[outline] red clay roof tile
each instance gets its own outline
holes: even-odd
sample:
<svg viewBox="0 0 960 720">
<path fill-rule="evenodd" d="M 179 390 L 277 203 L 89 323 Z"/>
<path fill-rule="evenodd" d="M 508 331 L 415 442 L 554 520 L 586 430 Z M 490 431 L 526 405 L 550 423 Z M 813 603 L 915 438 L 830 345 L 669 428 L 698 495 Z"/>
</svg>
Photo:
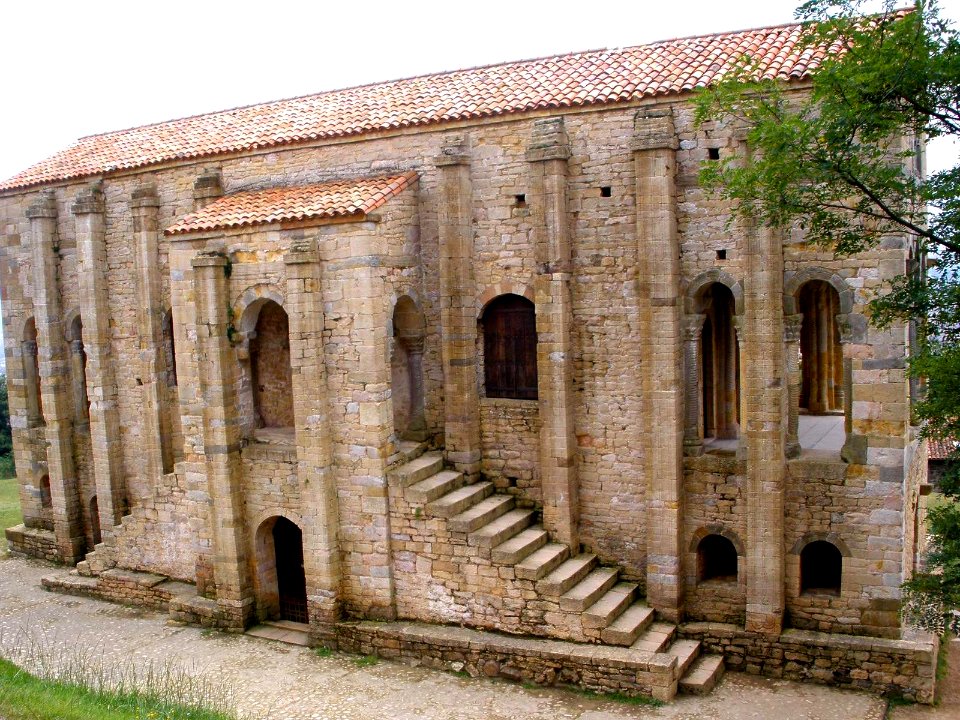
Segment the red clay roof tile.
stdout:
<svg viewBox="0 0 960 720">
<path fill-rule="evenodd" d="M 418 177 L 414 171 L 404 175 L 329 182 L 318 184 L 239 192 L 221 197 L 200 210 L 186 216 L 165 230 L 165 234 L 171 235 L 289 221 L 345 217 L 366 214 L 379 207 L 411 185 Z"/>
<path fill-rule="evenodd" d="M 635 101 L 645 97 L 686 92 L 717 81 L 746 54 L 754 56 L 760 75 L 788 80 L 804 78 L 822 62 L 824 51 L 800 48 L 801 24 L 789 25 L 665 41 L 644 46 L 585 52 L 410 78 L 232 109 L 82 138 L 71 147 L 0 183 L 0 191 L 142 167 L 179 159 L 189 159 L 314 140 L 541 109 Z"/>
</svg>

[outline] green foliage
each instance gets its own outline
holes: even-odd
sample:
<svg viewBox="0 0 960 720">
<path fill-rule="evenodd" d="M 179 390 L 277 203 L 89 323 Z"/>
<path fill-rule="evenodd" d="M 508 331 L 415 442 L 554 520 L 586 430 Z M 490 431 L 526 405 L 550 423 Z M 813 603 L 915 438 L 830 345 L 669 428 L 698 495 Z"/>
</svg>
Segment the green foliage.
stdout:
<svg viewBox="0 0 960 720">
<path fill-rule="evenodd" d="M 909 242 L 913 262 L 870 303 L 871 322 L 881 328 L 896 322 L 914 323 L 918 337 L 910 359 L 910 373 L 926 380 L 926 393 L 914 410 L 926 436 L 933 438 L 960 438 L 960 165 L 925 176 L 921 153 L 923 138 L 960 138 L 960 36 L 941 18 L 934 0 L 919 0 L 912 11 L 899 10 L 888 0 L 880 14 L 863 16 L 864 0 L 810 0 L 797 9 L 797 18 L 806 22 L 802 40 L 809 48 L 828 47 L 830 52 L 812 74 L 808 93 L 798 93 L 783 82 L 757 78 L 756 63 L 748 57 L 718 85 L 700 93 L 697 103 L 697 122 L 732 123 L 744 129 L 750 156 L 708 161 L 700 176 L 704 185 L 735 204 L 735 216 L 786 229 L 801 229 L 808 240 L 844 256 L 885 243 Z M 960 604 L 960 453 L 941 487 L 948 501 L 928 514 L 928 529 L 932 542 L 926 571 L 904 586 L 916 618 L 939 614 L 942 627 L 946 611 Z"/>
<path fill-rule="evenodd" d="M 12 452 L 12 437 L 9 412 L 7 382 L 6 375 L 0 374 L 0 460 L 11 456 Z"/>
<path fill-rule="evenodd" d="M 379 662 L 379 658 L 375 655 L 367 655 L 363 656 L 357 657 L 353 660 L 355 666 L 359 668 L 365 668 L 373 666 Z"/>
<path fill-rule="evenodd" d="M 319 647 L 314 648 L 314 653 L 317 657 L 322 658 L 330 658 L 333 654 L 333 650 L 330 648 L 322 646 L 317 646 Z"/>
</svg>

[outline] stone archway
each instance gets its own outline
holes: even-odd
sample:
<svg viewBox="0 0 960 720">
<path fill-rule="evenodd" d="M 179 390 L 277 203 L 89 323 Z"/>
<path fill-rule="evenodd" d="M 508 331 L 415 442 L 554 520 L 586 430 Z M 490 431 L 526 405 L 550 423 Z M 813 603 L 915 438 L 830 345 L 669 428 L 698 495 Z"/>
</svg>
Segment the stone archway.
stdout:
<svg viewBox="0 0 960 720">
<path fill-rule="evenodd" d="M 274 516 L 262 522 L 256 533 L 256 546 L 258 601 L 258 611 L 262 619 L 277 619 L 303 623 L 308 623 L 308 615 L 302 532 L 295 523 L 282 516 Z"/>
</svg>

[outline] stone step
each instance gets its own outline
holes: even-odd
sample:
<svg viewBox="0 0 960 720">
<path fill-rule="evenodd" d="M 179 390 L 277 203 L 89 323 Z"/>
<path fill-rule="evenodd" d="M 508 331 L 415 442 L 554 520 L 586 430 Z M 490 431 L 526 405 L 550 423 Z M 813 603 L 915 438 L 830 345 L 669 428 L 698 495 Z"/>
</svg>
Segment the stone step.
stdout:
<svg viewBox="0 0 960 720">
<path fill-rule="evenodd" d="M 598 563 L 597 557 L 589 553 L 584 553 L 564 562 L 537 584 L 537 589 L 541 594 L 555 597 L 562 595 L 583 579 Z"/>
<path fill-rule="evenodd" d="M 426 505 L 425 510 L 428 515 L 444 518 L 451 518 L 459 514 L 493 494 L 494 490 L 493 482 L 482 482 L 459 488 Z"/>
<path fill-rule="evenodd" d="M 443 456 L 441 452 L 429 452 L 401 466 L 395 471 L 402 487 L 406 488 L 427 478 L 443 469 Z"/>
<path fill-rule="evenodd" d="M 501 564 L 516 564 L 547 544 L 550 535 L 541 527 L 529 527 L 508 540 L 493 548 L 491 558 L 493 562 Z"/>
<path fill-rule="evenodd" d="M 462 473 L 450 470 L 443 470 L 405 489 L 404 496 L 408 502 L 419 504 L 431 502 L 462 486 L 464 479 Z"/>
<path fill-rule="evenodd" d="M 650 625 L 630 647 L 632 649 L 650 653 L 663 652 L 671 643 L 676 633 L 676 629 L 675 625 L 669 623 L 655 622 Z"/>
<path fill-rule="evenodd" d="M 449 530 L 456 532 L 471 533 L 483 526 L 513 509 L 516 500 L 511 496 L 496 494 L 485 499 L 463 512 L 451 518 L 449 522 Z"/>
<path fill-rule="evenodd" d="M 722 655 L 702 655 L 694 663 L 688 671 L 679 681 L 679 689 L 685 693 L 697 695 L 706 695 L 713 689 L 724 673 L 725 667 Z"/>
<path fill-rule="evenodd" d="M 603 595 L 613 587 L 617 580 L 619 573 L 619 568 L 601 567 L 590 573 L 582 580 L 561 596 L 560 601 L 561 609 L 568 612 L 582 612 L 587 608 L 591 606 Z"/>
<path fill-rule="evenodd" d="M 545 577 L 569 558 L 569 546 L 562 544 L 550 543 L 532 553 L 515 566 L 516 578 L 537 581 Z"/>
<path fill-rule="evenodd" d="M 669 654 L 677 657 L 677 667 L 676 678 L 682 678 L 699 655 L 701 645 L 699 641 L 681 639 L 673 643 L 666 652 Z"/>
<path fill-rule="evenodd" d="M 634 583 L 620 582 L 615 585 L 585 610 L 581 619 L 583 628 L 604 629 L 624 612 L 633 601 L 638 589 L 638 585 Z"/>
<path fill-rule="evenodd" d="M 535 512 L 531 510 L 514 509 L 508 512 L 470 534 L 468 539 L 471 545 L 487 548 L 492 548 L 513 537 L 530 525 L 535 520 Z"/>
<path fill-rule="evenodd" d="M 632 645 L 637 639 L 650 625 L 654 621 L 655 611 L 651 608 L 639 603 L 634 603 L 601 632 L 601 641 L 607 644 L 626 646 Z"/>
</svg>

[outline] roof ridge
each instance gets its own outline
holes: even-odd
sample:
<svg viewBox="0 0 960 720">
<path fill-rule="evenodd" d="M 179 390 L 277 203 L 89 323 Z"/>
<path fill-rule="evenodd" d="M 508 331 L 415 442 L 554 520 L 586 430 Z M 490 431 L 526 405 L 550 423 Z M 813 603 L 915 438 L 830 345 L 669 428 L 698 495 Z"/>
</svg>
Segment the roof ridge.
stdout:
<svg viewBox="0 0 960 720">
<path fill-rule="evenodd" d="M 629 51 L 644 48 L 651 48 L 691 40 L 746 34 L 767 31 L 771 32 L 780 31 L 790 27 L 798 27 L 810 23 L 797 21 L 774 25 L 683 36 L 634 45 L 576 50 L 527 58 L 507 60 L 446 70 L 428 72 L 323 90 L 207 111 L 106 131 L 80 136 L 76 142 L 121 134 L 132 131 L 216 115 L 222 115 L 241 110 L 275 105 L 327 95 L 431 78 L 496 68 L 520 65 L 577 56 Z"/>
</svg>

